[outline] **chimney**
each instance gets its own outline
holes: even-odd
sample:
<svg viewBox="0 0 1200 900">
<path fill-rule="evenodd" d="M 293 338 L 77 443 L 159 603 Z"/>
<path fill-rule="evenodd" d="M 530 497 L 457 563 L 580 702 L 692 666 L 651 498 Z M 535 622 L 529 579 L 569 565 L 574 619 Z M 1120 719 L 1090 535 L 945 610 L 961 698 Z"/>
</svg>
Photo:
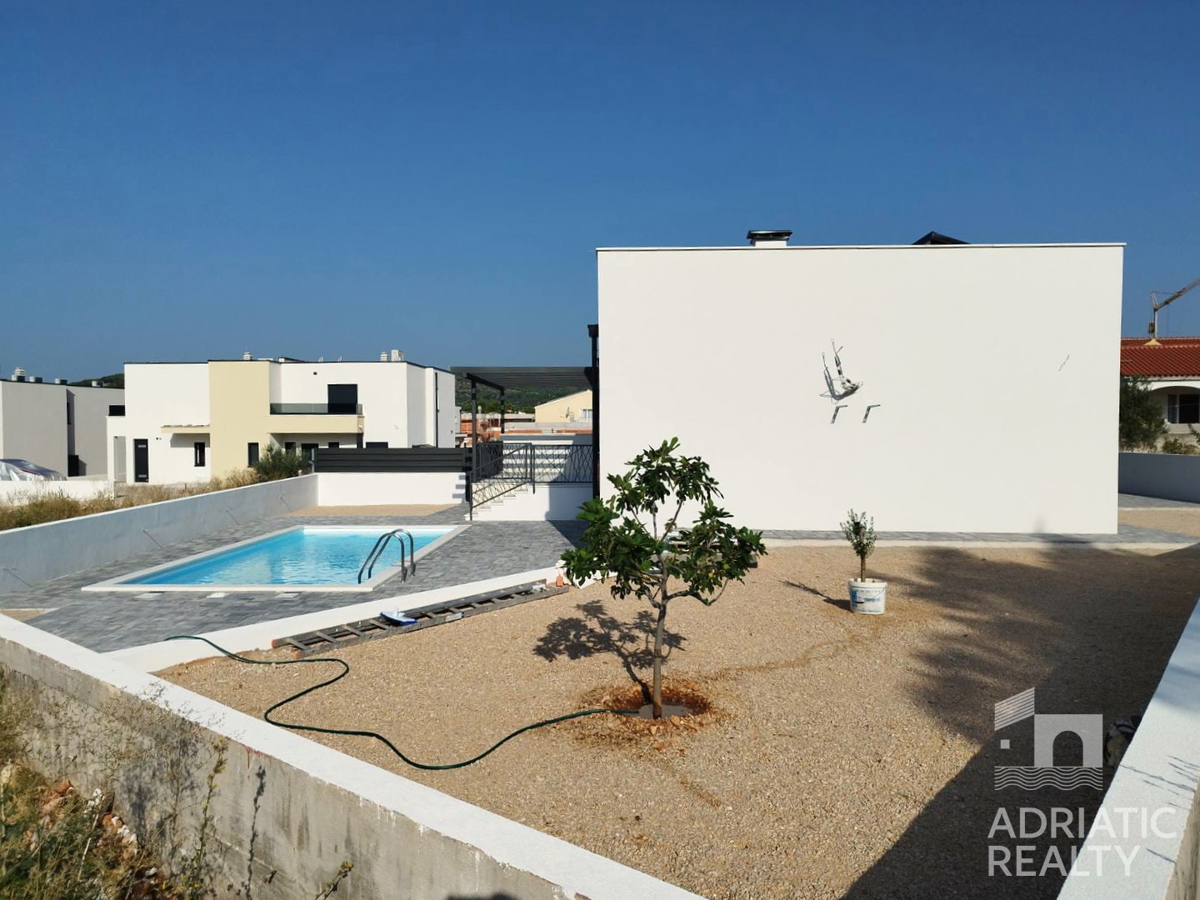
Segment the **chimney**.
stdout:
<svg viewBox="0 0 1200 900">
<path fill-rule="evenodd" d="M 788 247 L 788 241 L 793 232 L 789 230 L 751 230 L 746 233 L 753 247 Z"/>
<path fill-rule="evenodd" d="M 381 352 L 379 358 L 381 362 L 387 362 L 389 358 L 388 353 L 385 351 Z"/>
<path fill-rule="evenodd" d="M 26 379 L 26 373 L 24 369 L 18 366 L 13 370 L 12 380 L 15 382 L 24 382 Z"/>
<path fill-rule="evenodd" d="M 34 376 L 30 379 L 32 383 L 39 383 L 37 384 L 43 383 L 43 378 L 40 376 Z"/>
<path fill-rule="evenodd" d="M 54 380 L 54 384 L 59 385 L 67 385 L 68 383 L 67 379 L 63 378 L 57 378 Z"/>
<path fill-rule="evenodd" d="M 243 361 L 251 361 L 253 358 L 251 352 L 247 350 L 243 353 L 242 358 Z"/>
<path fill-rule="evenodd" d="M 391 361 L 396 362 L 400 362 L 404 361 L 404 356 L 403 352 L 397 349 L 391 349 Z"/>
</svg>

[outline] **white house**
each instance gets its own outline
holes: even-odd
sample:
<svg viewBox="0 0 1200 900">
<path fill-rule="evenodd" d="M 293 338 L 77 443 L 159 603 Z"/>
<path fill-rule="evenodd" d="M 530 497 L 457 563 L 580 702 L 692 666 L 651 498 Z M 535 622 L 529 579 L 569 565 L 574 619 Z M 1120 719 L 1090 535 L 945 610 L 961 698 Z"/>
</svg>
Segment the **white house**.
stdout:
<svg viewBox="0 0 1200 900">
<path fill-rule="evenodd" d="M 1122 338 L 1121 343 L 1121 376 L 1138 376 L 1147 380 L 1149 389 L 1160 402 L 1168 435 L 1192 442 L 1193 429 L 1200 428 L 1200 337 L 1152 338 Z"/>
<path fill-rule="evenodd" d="M 754 233 L 750 246 L 703 248 L 619 248 L 598 250 L 602 472 L 615 472 L 645 446 L 678 436 L 684 451 L 708 460 L 737 522 L 765 529 L 834 530 L 851 507 L 873 514 L 879 530 L 1112 533 L 1116 531 L 1118 372 L 1123 244 L 1001 245 L 944 244 L 814 247 L 788 245 L 789 232 Z M 714 423 L 712 409 L 732 411 Z"/>
<path fill-rule="evenodd" d="M 21 458 L 70 476 L 93 476 L 106 474 L 107 456 L 105 421 L 111 406 L 120 406 L 125 392 L 118 388 L 100 387 L 98 381 L 90 386 L 73 386 L 60 379 L 48 384 L 40 378 L 27 376 L 19 369 L 10 380 L 0 380 L 0 458 Z"/>
<path fill-rule="evenodd" d="M 454 403 L 454 376 L 447 371 L 408 362 L 395 350 L 377 362 L 310 362 L 286 358 L 270 359 L 212 360 L 200 363 L 128 363 L 125 367 L 126 400 L 124 414 L 109 417 L 108 430 L 114 480 L 156 483 L 200 481 L 251 465 L 268 446 L 311 451 L 319 447 L 453 447 L 459 412 Z"/>
</svg>

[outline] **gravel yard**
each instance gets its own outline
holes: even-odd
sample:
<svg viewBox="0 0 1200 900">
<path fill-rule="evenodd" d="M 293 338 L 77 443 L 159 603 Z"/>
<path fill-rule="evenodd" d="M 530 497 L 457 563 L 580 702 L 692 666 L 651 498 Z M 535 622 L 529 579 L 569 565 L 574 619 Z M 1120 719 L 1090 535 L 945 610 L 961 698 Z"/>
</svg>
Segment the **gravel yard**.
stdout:
<svg viewBox="0 0 1200 900">
<path fill-rule="evenodd" d="M 1062 877 L 988 879 L 988 831 L 998 806 L 1097 806 L 1099 793 L 995 792 L 993 766 L 1032 763 L 1031 730 L 1012 725 L 1013 751 L 1001 751 L 992 730 L 993 703 L 1035 685 L 1039 712 L 1103 712 L 1106 720 L 1144 710 L 1199 590 L 1200 549 L 1137 552 L 1048 545 L 1045 549 L 880 548 L 871 559 L 872 575 L 889 580 L 888 614 L 882 618 L 850 614 L 845 580 L 857 567 L 846 546 L 775 548 L 742 585 L 733 585 L 713 608 L 676 600 L 668 624 L 678 643 L 667 667 L 668 682 L 689 683 L 714 705 L 698 727 L 641 728 L 611 715 L 580 720 L 525 734 L 475 766 L 448 772 L 424 772 L 404 766 L 381 745 L 363 738 L 318 737 L 345 752 L 712 898 L 1054 897 Z M 467 758 L 521 725 L 592 704 L 645 676 L 643 603 L 613 600 L 601 584 L 582 590 L 339 652 L 354 669 L 344 681 L 283 711 L 292 721 L 381 731 L 417 760 L 443 763 Z M 320 666 L 266 668 L 215 660 L 181 666 L 164 677 L 251 714 L 319 679 Z"/>
</svg>

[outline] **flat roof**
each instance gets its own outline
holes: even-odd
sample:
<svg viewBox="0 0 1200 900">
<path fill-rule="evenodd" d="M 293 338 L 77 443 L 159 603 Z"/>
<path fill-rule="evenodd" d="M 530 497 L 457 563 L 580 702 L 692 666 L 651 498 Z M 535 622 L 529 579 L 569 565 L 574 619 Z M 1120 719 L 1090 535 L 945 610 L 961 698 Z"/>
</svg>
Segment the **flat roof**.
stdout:
<svg viewBox="0 0 1200 900">
<path fill-rule="evenodd" d="M 463 376 L 499 390 L 518 388 L 575 388 L 578 392 L 592 387 L 588 377 L 588 367 L 513 367 L 491 366 L 454 366 L 450 368 L 453 374 Z"/>
<path fill-rule="evenodd" d="M 778 252 L 816 250 L 906 250 L 916 252 L 967 252 L 978 249 L 1086 248 L 1107 247 L 1126 247 L 1126 242 L 1101 242 L 1085 243 L 1072 243 L 985 244 L 981 243 L 957 244 L 925 244 L 921 245 L 907 244 L 879 245 L 812 245 L 756 246 L 750 244 L 731 246 L 694 246 L 672 247 L 667 246 L 645 247 L 598 247 L 595 252 L 710 251 L 733 251 Z"/>
</svg>

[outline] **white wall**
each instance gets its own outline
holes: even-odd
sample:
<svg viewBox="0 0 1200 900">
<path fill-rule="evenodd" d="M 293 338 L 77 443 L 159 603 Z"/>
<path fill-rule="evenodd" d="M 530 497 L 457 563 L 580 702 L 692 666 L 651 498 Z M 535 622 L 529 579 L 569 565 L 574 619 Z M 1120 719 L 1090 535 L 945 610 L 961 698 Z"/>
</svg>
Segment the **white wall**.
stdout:
<svg viewBox="0 0 1200 900">
<path fill-rule="evenodd" d="M 125 448 L 126 481 L 134 482 L 133 439 L 148 440 L 150 483 L 165 484 L 208 481 L 211 476 L 211 453 L 206 453 L 205 467 L 194 466 L 193 442 L 210 440 L 207 434 L 173 435 L 162 431 L 164 425 L 210 425 L 208 372 L 206 363 L 162 364 L 128 363 L 125 367 L 125 417 L 108 417 L 107 426 L 109 459 L 108 472 L 115 473 L 113 441 L 120 437 Z"/>
<path fill-rule="evenodd" d="M 280 394 L 271 398 L 273 402 L 298 403 L 325 403 L 328 399 L 328 384 L 358 384 L 358 401 L 363 407 L 364 441 L 387 442 L 392 447 L 408 447 L 408 424 L 406 408 L 408 365 L 403 363 L 362 362 L 308 363 L 288 363 L 278 365 Z M 340 437 L 343 446 L 355 446 L 354 435 Z"/>
<path fill-rule="evenodd" d="M 72 407 L 73 420 L 69 438 L 69 451 L 79 457 L 82 476 L 105 475 L 108 470 L 108 445 L 106 423 L 109 405 L 120 405 L 124 403 L 124 390 L 116 388 L 66 387 L 66 391 Z"/>
<path fill-rule="evenodd" d="M 684 451 L 707 459 L 725 494 L 724 504 L 739 523 L 771 529 L 834 529 L 850 507 L 870 512 L 881 530 L 1115 533 L 1116 529 L 1116 458 L 1122 246 L 966 246 L 605 250 L 598 252 L 603 471 L 615 472 L 647 445 L 678 435 Z M 864 384 L 831 424 L 835 404 L 826 396 L 821 354 L 830 355 L 830 339 L 839 343 L 847 376 Z M 863 422 L 866 405 L 879 405 Z"/>
<path fill-rule="evenodd" d="M 317 503 L 321 506 L 393 505 L 416 504 L 456 504 L 465 500 L 465 473 L 317 473 L 318 483 Z"/>
<path fill-rule="evenodd" d="M 1168 499 L 1200 503 L 1200 456 L 1123 452 L 1119 456 L 1119 492 Z"/>
<path fill-rule="evenodd" d="M 20 458 L 58 471 L 64 475 L 68 473 L 68 444 L 66 387 L 59 385 L 41 383 L 0 381 L 0 458 Z"/>
<path fill-rule="evenodd" d="M 528 486 L 503 496 L 481 508 L 474 509 L 473 518 L 477 521 L 568 521 L 576 518 L 582 505 L 592 497 L 592 484 L 538 484 L 535 491 L 531 491 Z"/>
</svg>

